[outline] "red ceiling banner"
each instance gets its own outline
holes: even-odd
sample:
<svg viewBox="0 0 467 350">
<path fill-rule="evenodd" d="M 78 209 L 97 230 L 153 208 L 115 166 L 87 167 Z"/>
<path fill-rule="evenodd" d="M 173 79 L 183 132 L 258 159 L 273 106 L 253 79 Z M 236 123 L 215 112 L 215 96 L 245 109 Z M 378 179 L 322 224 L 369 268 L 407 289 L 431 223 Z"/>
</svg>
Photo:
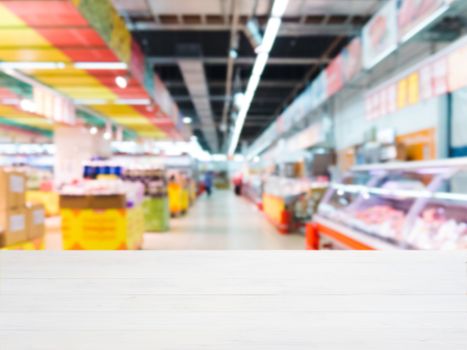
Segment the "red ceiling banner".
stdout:
<svg viewBox="0 0 467 350">
<path fill-rule="evenodd" d="M 351 81 L 362 69 L 362 44 L 361 39 L 358 37 L 353 40 L 343 50 L 341 54 L 342 60 L 342 69 L 345 82 Z"/>
<path fill-rule="evenodd" d="M 330 63 L 326 70 L 327 80 L 327 93 L 328 97 L 332 96 L 343 88 L 344 81 L 343 76 L 343 69 L 342 58 L 340 54 Z"/>
</svg>

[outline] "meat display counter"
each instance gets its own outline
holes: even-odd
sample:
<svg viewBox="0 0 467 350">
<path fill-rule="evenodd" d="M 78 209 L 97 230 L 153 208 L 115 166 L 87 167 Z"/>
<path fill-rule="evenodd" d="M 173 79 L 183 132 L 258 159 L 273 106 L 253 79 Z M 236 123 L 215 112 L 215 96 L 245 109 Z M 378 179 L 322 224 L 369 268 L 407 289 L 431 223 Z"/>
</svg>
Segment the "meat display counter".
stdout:
<svg viewBox="0 0 467 350">
<path fill-rule="evenodd" d="M 338 183 L 331 184 L 318 209 L 318 213 L 313 220 L 313 231 L 307 233 L 309 245 L 321 249 L 365 249 L 374 250 L 405 249 L 442 250 L 458 250 L 467 248 L 467 157 L 437 161 L 381 164 L 355 167 Z"/>
</svg>

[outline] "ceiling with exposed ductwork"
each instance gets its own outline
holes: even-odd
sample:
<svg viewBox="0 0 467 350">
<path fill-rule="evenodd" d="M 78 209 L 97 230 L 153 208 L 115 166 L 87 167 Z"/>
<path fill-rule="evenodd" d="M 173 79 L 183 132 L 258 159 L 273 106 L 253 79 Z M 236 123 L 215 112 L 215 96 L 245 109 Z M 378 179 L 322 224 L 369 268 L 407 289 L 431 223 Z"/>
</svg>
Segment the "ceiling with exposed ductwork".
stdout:
<svg viewBox="0 0 467 350">
<path fill-rule="evenodd" d="M 255 60 L 254 39 L 248 24 L 255 23 L 259 32 L 263 31 L 271 10 L 272 0 L 209 0 L 197 1 L 175 0 L 112 0 L 140 44 L 154 68 L 168 88 L 183 114 L 193 119 L 192 129 L 204 146 L 214 152 L 225 150 L 227 134 L 235 116 L 234 95 L 245 90 Z M 359 30 L 382 4 L 383 0 L 289 0 L 281 28 L 245 122 L 240 142 L 252 142 L 283 110 Z"/>
</svg>

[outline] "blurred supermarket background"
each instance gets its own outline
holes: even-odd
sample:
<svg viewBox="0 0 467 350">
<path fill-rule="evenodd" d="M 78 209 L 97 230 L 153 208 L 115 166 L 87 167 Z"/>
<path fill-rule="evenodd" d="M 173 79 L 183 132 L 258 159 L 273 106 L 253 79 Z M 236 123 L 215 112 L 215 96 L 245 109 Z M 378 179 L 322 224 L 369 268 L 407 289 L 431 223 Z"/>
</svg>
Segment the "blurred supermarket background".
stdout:
<svg viewBox="0 0 467 350">
<path fill-rule="evenodd" d="M 456 250 L 467 249 L 467 0 L 205 0 L 196 2 L 177 0 L 0 0 L 0 249 L 28 250 L 309 249 L 402 250 L 407 249 Z"/>
</svg>

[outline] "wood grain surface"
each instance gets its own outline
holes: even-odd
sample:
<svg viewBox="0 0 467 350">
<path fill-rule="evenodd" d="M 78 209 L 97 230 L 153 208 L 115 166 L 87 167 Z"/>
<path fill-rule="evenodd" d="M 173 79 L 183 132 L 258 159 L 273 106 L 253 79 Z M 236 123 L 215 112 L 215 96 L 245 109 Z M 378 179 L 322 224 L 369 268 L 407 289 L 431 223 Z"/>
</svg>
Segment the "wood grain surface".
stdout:
<svg viewBox="0 0 467 350">
<path fill-rule="evenodd" d="M 1 252 L 0 257 L 0 350 L 109 350 L 132 349 L 334 349 L 422 349 L 467 350 L 467 253 L 417 252 L 335 252 L 183 251 L 160 252 Z"/>
</svg>

